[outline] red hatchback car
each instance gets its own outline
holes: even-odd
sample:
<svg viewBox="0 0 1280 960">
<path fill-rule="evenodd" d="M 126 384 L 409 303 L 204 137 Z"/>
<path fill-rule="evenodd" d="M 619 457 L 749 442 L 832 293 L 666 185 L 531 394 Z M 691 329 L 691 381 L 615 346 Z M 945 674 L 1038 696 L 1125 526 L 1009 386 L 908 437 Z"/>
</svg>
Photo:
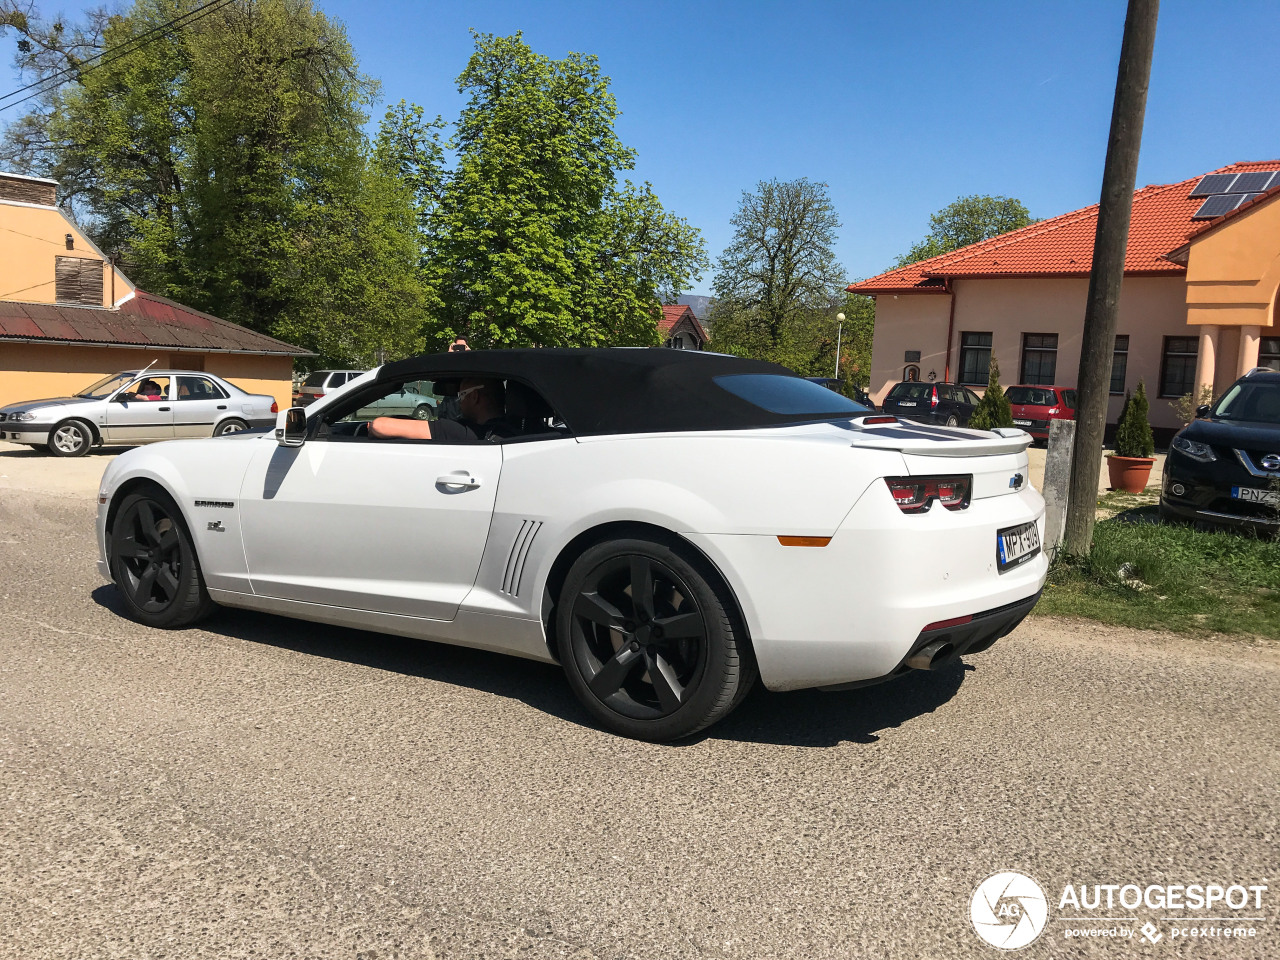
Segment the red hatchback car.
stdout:
<svg viewBox="0 0 1280 960">
<path fill-rule="evenodd" d="M 1075 419 L 1076 390 L 1054 386 L 1017 385 L 1009 387 L 1005 392 L 1011 406 L 1014 425 L 1026 430 L 1037 440 L 1047 440 L 1049 431 L 1050 419 Z"/>
</svg>

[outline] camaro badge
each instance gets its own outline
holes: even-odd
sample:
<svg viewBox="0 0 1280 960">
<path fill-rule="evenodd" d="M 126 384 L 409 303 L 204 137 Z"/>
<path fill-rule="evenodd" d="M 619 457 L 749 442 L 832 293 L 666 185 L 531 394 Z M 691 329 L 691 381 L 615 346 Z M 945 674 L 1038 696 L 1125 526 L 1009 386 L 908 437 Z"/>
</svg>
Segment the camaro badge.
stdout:
<svg viewBox="0 0 1280 960">
<path fill-rule="evenodd" d="M 1022 474 L 1018 473 L 1011 477 L 1009 483 L 1009 487 L 1016 490 L 1021 488 L 1025 479 Z"/>
<path fill-rule="evenodd" d="M 231 501 L 201 500 L 194 500 L 194 506 L 198 508 L 225 508 L 232 509 L 235 507 L 235 503 Z"/>
</svg>

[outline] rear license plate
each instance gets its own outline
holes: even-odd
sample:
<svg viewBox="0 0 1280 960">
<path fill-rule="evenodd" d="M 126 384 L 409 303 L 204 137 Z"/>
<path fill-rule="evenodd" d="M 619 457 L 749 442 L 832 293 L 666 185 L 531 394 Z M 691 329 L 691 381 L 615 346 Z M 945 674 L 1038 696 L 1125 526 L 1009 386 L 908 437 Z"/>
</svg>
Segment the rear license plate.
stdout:
<svg viewBox="0 0 1280 960">
<path fill-rule="evenodd" d="M 997 548 L 998 570 L 1002 573 L 1031 559 L 1039 553 L 1041 548 L 1037 523 L 1031 522 L 997 531 Z"/>
<path fill-rule="evenodd" d="M 898 401 L 898 406 L 903 407 L 914 407 L 917 405 L 915 401 Z"/>
<path fill-rule="evenodd" d="M 1243 501 L 1271 505 L 1280 505 L 1280 491 L 1274 491 L 1257 488 L 1234 486 L 1232 490 L 1232 497 Z"/>
<path fill-rule="evenodd" d="M 1016 426 L 1026 427 L 1032 425 L 1030 420 L 1015 419 L 1011 422 Z"/>
</svg>

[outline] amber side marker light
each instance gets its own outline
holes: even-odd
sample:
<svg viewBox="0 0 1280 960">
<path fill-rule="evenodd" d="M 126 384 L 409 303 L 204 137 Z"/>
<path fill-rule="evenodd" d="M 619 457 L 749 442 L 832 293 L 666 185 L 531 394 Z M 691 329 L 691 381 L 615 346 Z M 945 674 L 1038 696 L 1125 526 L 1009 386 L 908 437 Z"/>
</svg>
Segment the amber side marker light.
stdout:
<svg viewBox="0 0 1280 960">
<path fill-rule="evenodd" d="M 779 535 L 777 538 L 780 544 L 784 546 L 817 547 L 824 547 L 828 545 L 831 539 L 830 537 L 786 536 Z"/>
</svg>

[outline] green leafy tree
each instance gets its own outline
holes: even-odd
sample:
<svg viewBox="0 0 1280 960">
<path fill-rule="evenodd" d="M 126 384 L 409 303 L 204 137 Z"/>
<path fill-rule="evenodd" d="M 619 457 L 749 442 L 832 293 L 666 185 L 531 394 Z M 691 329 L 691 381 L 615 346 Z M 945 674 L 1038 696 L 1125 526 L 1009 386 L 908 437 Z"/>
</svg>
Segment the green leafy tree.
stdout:
<svg viewBox="0 0 1280 960">
<path fill-rule="evenodd" d="M 846 293 L 843 311 L 846 316 L 844 324 L 840 366 L 841 378 L 845 380 L 846 386 L 855 385 L 864 389 L 870 384 L 870 380 L 875 314 L 875 299 L 867 296 Z"/>
<path fill-rule="evenodd" d="M 1149 403 L 1145 390 L 1144 382 L 1140 379 L 1135 391 L 1131 396 L 1127 394 L 1125 403 L 1118 422 L 1115 440 L 1116 454 L 1123 457 L 1148 458 L 1153 456 L 1155 448 L 1153 434 L 1149 421 Z"/>
<path fill-rule="evenodd" d="M 507 38 L 475 33 L 476 49 L 458 80 L 459 91 L 469 96 L 451 143 L 457 158 L 430 223 L 430 283 L 439 293 L 442 306 L 434 334 L 440 342 L 465 335 L 473 346 L 656 344 L 659 308 L 697 280 L 708 263 L 699 231 L 664 210 L 649 185 L 617 184 L 617 173 L 633 168 L 635 153 L 621 143 L 614 128 L 618 107 L 595 57 L 574 53 L 559 61 L 533 51 L 518 33 Z"/>
<path fill-rule="evenodd" d="M 977 429 L 989 430 L 999 427 L 1013 427 L 1013 421 L 1011 405 L 1000 384 L 998 362 L 994 356 L 990 358 L 988 387 L 971 414 L 968 426 Z"/>
<path fill-rule="evenodd" d="M 929 234 L 907 253 L 899 257 L 896 263 L 899 267 L 958 249 L 1034 223 L 1027 209 L 1019 200 L 1003 196 L 970 195 L 957 200 L 931 216 Z"/>
<path fill-rule="evenodd" d="M 428 299 L 421 276 L 413 181 L 406 180 L 391 159 L 378 160 L 361 129 L 377 84 L 361 75 L 344 30 L 304 0 L 239 0 L 193 17 L 180 29 L 166 30 L 126 53 L 135 38 L 197 8 L 195 0 L 139 0 L 123 15 L 94 14 L 73 28 L 32 17 L 6 21 L 28 41 L 17 62 L 29 77 L 49 79 L 69 69 L 68 80 L 41 98 L 38 108 L 7 128 L 2 155 L 20 168 L 58 179 L 65 203 L 141 286 L 259 330 L 285 336 L 343 363 L 364 363 L 418 348 Z M 77 65 L 99 52 L 105 57 L 81 70 Z"/>
<path fill-rule="evenodd" d="M 731 220 L 735 235 L 718 259 L 713 284 L 716 298 L 711 313 L 714 348 L 725 352 L 782 363 L 803 374 L 830 376 L 834 369 L 837 314 L 844 305 L 844 273 L 832 250 L 840 224 L 825 184 L 802 179 L 791 181 L 768 180 L 758 183 L 754 192 L 744 192 L 738 209 Z"/>
</svg>

